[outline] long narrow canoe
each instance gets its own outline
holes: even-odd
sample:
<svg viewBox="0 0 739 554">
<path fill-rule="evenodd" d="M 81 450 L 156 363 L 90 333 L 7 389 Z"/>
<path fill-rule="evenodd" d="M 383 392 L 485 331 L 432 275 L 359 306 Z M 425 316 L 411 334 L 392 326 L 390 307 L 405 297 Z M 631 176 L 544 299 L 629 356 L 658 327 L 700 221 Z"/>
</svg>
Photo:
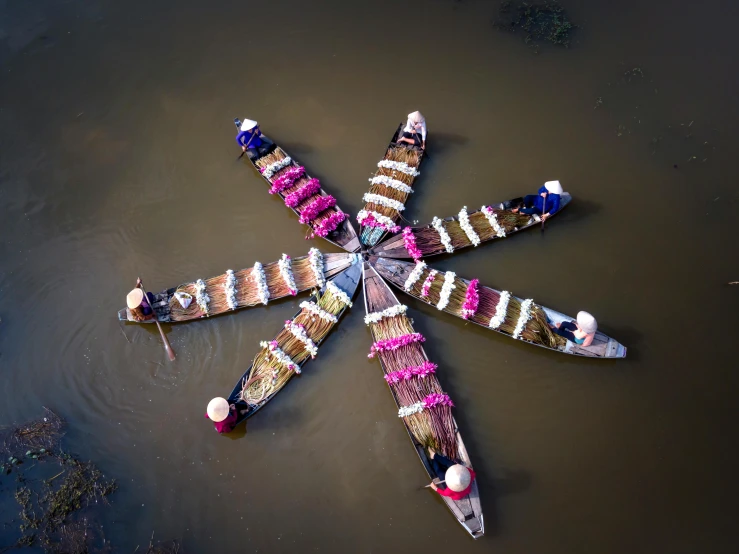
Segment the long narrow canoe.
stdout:
<svg viewBox="0 0 739 554">
<path fill-rule="evenodd" d="M 590 346 L 584 347 L 553 333 L 547 323 L 547 319 L 552 325 L 575 319 L 546 307 L 536 305 L 529 301 L 530 309 L 524 311 L 532 317 L 521 321 L 522 326 L 518 339 L 554 351 L 567 354 L 595 358 L 625 358 L 627 348 L 598 330 Z M 438 272 L 429 266 L 391 259 L 371 257 L 370 262 L 377 272 L 399 289 L 427 303 L 438 306 L 441 296 L 441 289 L 448 273 Z M 479 303 L 477 311 L 472 315 L 468 315 L 467 319 L 476 324 L 508 336 L 514 335 L 518 326 L 524 300 L 506 293 L 478 284 Z M 442 308 L 445 312 L 464 319 L 464 299 L 471 281 L 457 277 L 453 273 L 455 286 L 447 304 Z M 498 305 L 505 307 L 505 318 L 501 315 L 496 328 L 490 326 L 499 312 Z M 431 272 L 435 272 L 434 277 L 430 277 Z M 501 297 L 505 298 L 501 304 Z"/>
<path fill-rule="evenodd" d="M 417 146 L 397 142 L 403 127 L 401 122 L 390 142 L 383 159 L 379 162 L 377 171 L 370 181 L 371 185 L 368 193 L 364 195 L 365 207 L 358 213 L 357 220 L 360 224 L 360 240 L 364 246 L 374 246 L 390 231 L 395 232 L 397 221 L 412 190 L 412 186 L 424 156 L 424 150 Z"/>
<path fill-rule="evenodd" d="M 357 252 L 360 248 L 360 242 L 350 220 L 349 214 L 345 213 L 332 201 L 333 205 L 317 212 L 315 217 L 310 217 L 308 224 L 312 230 L 309 236 L 319 236 L 341 248 L 349 252 Z M 249 161 L 260 174 L 270 187 L 274 187 L 274 182 L 289 171 L 296 171 L 300 167 L 296 160 L 263 134 L 261 138 L 265 145 L 265 154 L 259 155 L 251 149 L 247 151 Z M 293 181 L 292 185 L 276 193 L 283 199 L 304 187 L 313 187 L 318 186 L 318 180 L 311 178 L 307 171 L 303 171 L 301 176 Z M 319 188 L 296 204 L 287 206 L 299 217 L 314 202 L 320 197 L 328 199 L 328 195 L 323 188 Z M 283 168 L 273 173 L 267 168 L 278 162 Z M 320 229 L 325 226 L 324 232 Z M 343 219 L 338 220 L 343 214 Z"/>
<path fill-rule="evenodd" d="M 203 281 L 206 287 L 205 291 L 210 299 L 210 311 L 204 312 L 196 302 L 197 282 L 184 283 L 176 287 L 166 289 L 154 295 L 153 307 L 160 322 L 172 323 L 199 319 L 232 311 L 227 302 L 225 286 L 229 274 L 223 274 Z M 234 272 L 236 309 L 254 306 L 265 303 L 259 298 L 259 286 L 254 266 Z M 273 262 L 262 265 L 262 272 L 269 295 L 269 302 L 291 294 L 280 272 L 280 262 Z M 297 292 L 308 290 L 319 285 L 317 277 L 310 266 L 310 255 L 292 259 L 291 263 Z M 326 279 L 336 275 L 359 261 L 358 255 L 345 253 L 321 254 L 323 262 L 323 274 Z M 118 311 L 118 320 L 136 323 L 153 323 L 153 319 L 140 322 L 133 318 L 128 307 Z M 183 309 L 174 295 L 178 291 L 186 292 L 194 298 L 187 309 Z"/>
<path fill-rule="evenodd" d="M 467 213 L 466 208 L 457 215 L 441 219 L 435 218 L 433 222 L 421 226 L 409 227 L 412 237 L 407 236 L 408 230 L 388 238 L 368 252 L 372 255 L 394 258 L 414 258 L 405 245 L 409 240 L 413 242 L 422 256 L 427 257 L 451 252 L 495 239 L 504 238 L 512 234 L 540 224 L 541 220 L 538 215 L 529 216 L 524 214 L 517 214 L 510 211 L 523 203 L 523 198 L 518 197 L 492 206 L 485 206 L 486 211 L 477 210 Z M 552 218 L 571 202 L 572 196 L 566 192 L 561 195 L 560 209 Z M 460 221 L 465 213 L 474 235 L 470 238 Z M 448 237 L 448 244 L 445 245 L 445 238 L 442 233 Z"/>
<path fill-rule="evenodd" d="M 461 500 L 453 500 L 447 497 L 440 496 L 454 516 L 470 535 L 476 539 L 484 535 L 484 522 L 476 478 L 473 482 L 470 494 Z M 400 304 L 390 288 L 369 264 L 365 262 L 363 270 L 363 281 L 366 315 L 377 314 Z M 436 479 L 436 475 L 431 467 L 426 447 L 418 439 L 408 422 L 409 417 L 402 417 L 404 425 L 415 450 L 430 480 Z M 469 456 L 454 418 L 450 415 L 445 420 L 451 427 L 450 431 L 454 445 L 455 457 L 467 467 L 472 467 Z M 393 357 L 385 358 L 381 351 L 378 356 L 395 403 L 401 410 L 401 403 L 396 392 L 390 383 L 393 370 L 385 363 Z M 414 378 L 421 382 L 416 387 L 428 387 L 438 390 L 442 390 L 435 375 L 431 373 L 422 379 Z M 423 360 L 429 364 L 428 357 L 418 341 L 411 345 L 402 347 L 392 354 L 403 356 L 403 349 L 414 347 L 417 355 L 419 347 Z M 383 337 L 378 336 L 376 324 L 371 322 L 370 327 L 376 344 Z M 413 330 L 405 315 L 398 314 L 391 317 L 405 318 L 402 322 L 402 328 Z M 429 412 L 439 407 L 430 407 Z M 440 437 L 434 436 L 438 443 Z"/>
<path fill-rule="evenodd" d="M 264 363 L 267 348 L 263 346 L 262 350 L 236 384 L 228 399 L 229 403 L 236 404 L 239 415 L 237 424 L 249 418 L 268 403 L 283 387 L 295 371 L 288 369 L 271 359 L 267 369 Z M 336 324 L 350 305 L 343 303 L 334 304 L 339 310 L 334 315 L 336 321 L 325 322 L 317 313 L 315 307 L 321 304 L 321 295 L 317 293 L 309 301 L 313 306 L 303 307 L 306 303 L 301 303 L 301 309 L 291 320 L 293 324 L 303 327 L 307 337 L 313 339 L 316 348 L 321 345 L 330 331 Z M 299 371 L 311 357 L 304 349 L 303 344 L 294 338 L 288 329 L 282 329 L 273 340 L 294 362 Z M 349 297 L 353 297 L 357 289 L 361 274 L 361 264 L 357 263 L 329 281 Z M 326 301 L 331 289 L 329 285 L 323 295 L 323 300 Z M 261 375 L 253 375 L 255 364 L 261 369 Z M 320 327 L 320 337 L 311 334 Z M 244 398 L 244 385 L 249 387 L 246 398 Z M 271 372 L 279 370 L 280 374 L 274 377 Z M 252 398 L 256 391 L 258 398 Z M 269 370 L 265 375 L 265 369 Z"/>
</svg>

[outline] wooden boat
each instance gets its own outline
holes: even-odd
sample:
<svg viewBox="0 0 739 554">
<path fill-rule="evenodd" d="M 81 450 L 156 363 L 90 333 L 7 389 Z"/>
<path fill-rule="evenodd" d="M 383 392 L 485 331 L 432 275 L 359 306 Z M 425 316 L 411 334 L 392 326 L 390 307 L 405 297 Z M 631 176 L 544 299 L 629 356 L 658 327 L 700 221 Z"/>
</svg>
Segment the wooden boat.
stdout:
<svg viewBox="0 0 739 554">
<path fill-rule="evenodd" d="M 461 500 L 453 500 L 447 497 L 439 496 L 459 522 L 472 537 L 476 539 L 484 535 L 484 523 L 479 494 L 477 479 L 472 482 L 472 488 L 470 494 Z M 366 261 L 363 268 L 363 281 L 365 308 L 367 314 L 379 312 L 396 305 L 401 304 L 392 291 L 374 269 Z M 403 418 L 404 425 L 415 450 L 431 482 L 436 476 L 431 465 L 425 448 L 416 439 Z M 468 467 L 473 467 L 461 436 L 454 419 L 454 427 L 457 444 L 457 450 L 461 462 Z M 401 406 L 392 388 L 387 384 L 399 410 Z M 388 374 L 387 369 L 383 364 L 383 373 Z M 423 357 L 428 361 L 424 350 Z M 436 378 L 432 375 L 426 379 Z M 372 337 L 376 342 L 378 337 Z"/>
<path fill-rule="evenodd" d="M 244 384 L 248 382 L 253 368 L 253 361 L 252 364 L 241 377 L 236 384 L 228 398 L 229 404 L 236 404 L 239 415 L 236 425 L 252 416 L 269 402 L 281 389 L 268 396 L 256 406 L 251 406 L 240 400 L 242 391 Z M 361 275 L 361 263 L 356 263 L 342 273 L 332 278 L 332 281 L 351 298 L 356 292 Z M 337 316 L 337 320 L 340 320 L 347 308 L 346 305 Z M 300 315 L 303 310 L 301 308 L 292 319 Z M 318 341 L 315 346 L 319 346 L 324 341 Z M 313 296 L 310 300 L 315 300 L 317 296 Z M 303 366 L 305 362 L 299 364 L 299 368 Z"/>
<path fill-rule="evenodd" d="M 521 339 L 525 342 L 557 352 L 573 355 L 595 358 L 624 358 L 627 351 L 626 347 L 601 332 L 597 331 L 593 342 L 588 348 L 565 339 L 567 344 L 560 348 L 552 348 L 542 344 Z M 376 257 L 371 257 L 370 262 L 376 271 L 383 277 L 399 289 L 429 304 L 430 297 L 424 298 L 418 291 L 418 285 L 423 283 L 424 277 L 432 268 L 427 266 L 414 286 L 407 290 L 403 289 L 416 263 Z M 539 306 L 544 312 L 549 320 L 554 324 L 575 319 L 546 307 Z M 490 317 L 472 317 L 468 320 L 485 328 L 493 330 L 507 336 L 511 335 L 498 329 L 491 329 L 488 325 Z M 479 285 L 480 296 L 494 294 L 497 298 L 501 294 L 498 290 Z M 442 310 L 462 319 L 462 313 L 453 310 L 448 305 Z M 465 287 L 469 285 L 469 280 L 458 278 L 463 282 Z M 440 276 L 444 276 L 444 272 L 439 272 Z M 512 296 L 520 302 L 522 299 Z"/>
<path fill-rule="evenodd" d="M 472 227 L 477 233 L 481 243 L 495 239 L 504 238 L 513 233 L 536 226 L 540 225 L 541 220 L 538 215 L 528 216 L 521 214 L 513 214 L 510 210 L 518 206 L 523 202 L 523 198 L 519 197 L 490 206 L 502 221 L 504 215 L 511 223 L 505 224 L 505 237 L 499 237 L 491 226 L 489 220 L 481 210 L 472 211 L 467 214 Z M 431 222 L 422 226 L 410 227 L 413 233 L 424 258 L 435 255 L 447 253 L 439 238 L 438 233 Z M 405 247 L 404 238 L 400 233 L 391 237 L 369 250 L 368 254 L 392 258 L 412 258 Z M 459 221 L 459 216 L 451 216 L 443 219 L 443 225 L 450 237 L 454 251 L 474 245 L 461 228 Z M 566 192 L 561 195 L 560 208 L 551 218 L 555 216 L 571 202 L 572 198 L 570 194 Z M 433 244 L 429 243 L 424 246 L 423 239 L 424 235 L 431 236 L 436 239 Z"/>
<path fill-rule="evenodd" d="M 349 214 L 345 212 L 346 217 L 335 229 L 322 238 L 343 249 L 349 252 L 357 252 L 360 248 L 360 242 L 350 220 Z M 252 166 L 257 170 L 271 188 L 272 182 L 263 175 L 258 164 L 260 159 L 264 158 L 271 155 L 276 152 L 284 154 L 285 157 L 289 155 L 264 134 L 261 138 L 263 145 L 257 153 L 252 149 L 247 150 L 247 157 Z M 277 193 L 283 201 L 289 192 L 293 192 L 293 188 L 300 188 L 296 186 Z M 293 168 L 299 166 L 294 157 L 290 156 Z M 290 208 L 296 215 L 300 216 L 299 205 L 295 208 Z M 317 193 L 324 197 L 328 195 L 322 187 Z M 311 179 L 310 175 L 306 171 L 304 175 L 305 179 Z M 241 125 L 241 121 L 235 120 L 238 129 Z M 336 204 L 335 211 L 341 212 L 341 209 Z M 308 225 L 314 230 L 313 221 Z M 330 207 L 327 212 L 334 209 Z"/>
<path fill-rule="evenodd" d="M 374 194 L 398 201 L 404 204 L 408 198 L 410 194 L 380 183 L 376 183 L 372 181 L 383 178 L 400 181 L 399 186 L 405 185 L 411 186 L 415 179 L 415 175 L 408 175 L 400 171 L 382 167 L 378 165 L 378 170 L 370 181 L 373 182 L 369 190 L 368 194 Z M 358 218 L 360 225 L 360 240 L 363 246 L 375 246 L 388 232 L 385 228 L 362 225 L 361 214 L 366 213 L 379 213 L 396 223 L 401 213 L 394 209 L 371 202 L 367 200 L 363 209 Z M 388 161 L 410 161 L 410 166 L 416 170 L 420 167 L 424 157 L 424 150 L 418 146 L 396 142 L 402 133 L 403 123 L 400 123 L 387 148 L 383 159 L 380 163 Z"/>
<path fill-rule="evenodd" d="M 159 321 L 171 323 L 200 319 L 208 316 L 197 309 L 194 298 L 189 311 L 182 310 L 174 296 L 175 292 L 179 290 L 191 291 L 194 287 L 194 282 L 188 282 L 175 287 L 166 289 L 159 293 L 153 294 L 154 298 L 153 307 Z M 357 254 L 339 253 L 323 254 L 324 266 L 324 275 L 327 279 L 340 273 L 354 264 L 359 262 Z M 118 320 L 136 323 L 154 323 L 153 319 L 140 322 L 133 318 L 128 308 L 124 308 L 118 311 Z M 205 289 L 211 298 L 222 297 L 224 293 L 221 286 L 209 286 Z M 280 275 L 276 262 L 264 264 L 265 273 Z M 299 291 L 308 290 L 314 286 L 314 282 L 303 282 L 295 280 Z M 289 292 L 281 295 L 275 293 L 274 287 L 270 287 L 270 301 L 289 295 Z M 253 268 L 247 268 L 237 272 L 236 276 L 248 275 Z M 223 281 L 225 274 L 206 280 L 210 282 Z M 293 265 L 308 259 L 308 255 L 293 259 Z M 241 305 L 238 309 L 262 304 L 256 300 L 253 304 Z M 221 313 L 229 313 L 233 310 L 227 310 Z M 220 314 L 210 314 L 211 317 Z"/>
</svg>

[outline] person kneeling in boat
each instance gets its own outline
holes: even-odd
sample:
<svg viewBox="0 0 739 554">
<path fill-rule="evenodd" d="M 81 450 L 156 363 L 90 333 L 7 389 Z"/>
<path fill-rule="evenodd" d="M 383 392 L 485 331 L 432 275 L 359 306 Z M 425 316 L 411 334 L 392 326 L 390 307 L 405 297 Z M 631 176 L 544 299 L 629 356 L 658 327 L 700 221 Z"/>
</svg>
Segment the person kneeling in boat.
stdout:
<svg viewBox="0 0 739 554">
<path fill-rule="evenodd" d="M 581 310 L 577 315 L 576 321 L 558 323 L 552 328 L 554 332 L 581 346 L 587 347 L 591 345 L 594 339 L 597 329 L 597 320 L 589 313 Z"/>
<path fill-rule="evenodd" d="M 141 284 L 141 280 L 137 278 L 136 288 L 129 292 L 126 299 L 129 310 L 133 319 L 140 322 L 145 321 L 152 320 L 155 316 L 152 306 L 155 299 L 154 295 L 151 293 L 144 294 Z"/>
<path fill-rule="evenodd" d="M 248 149 L 255 153 L 259 153 L 259 147 L 262 146 L 261 133 L 257 121 L 246 119 L 241 123 L 240 130 L 235 139 L 245 153 Z"/>
<path fill-rule="evenodd" d="M 456 464 L 448 458 L 435 452 L 430 449 L 430 463 L 433 470 L 441 482 L 438 484 L 432 481 L 430 487 L 435 491 L 442 496 L 448 497 L 454 500 L 460 500 L 466 497 L 471 491 L 473 481 L 475 477 L 475 473 L 472 469 L 460 464 Z"/>
<path fill-rule="evenodd" d="M 563 189 L 559 181 L 547 181 L 538 191 L 537 195 L 525 195 L 522 205 L 512 210 L 515 214 L 519 212 L 531 215 L 535 214 L 540 216 L 544 220 L 551 216 L 559 210 L 560 206 L 560 200 L 563 193 Z"/>
<path fill-rule="evenodd" d="M 220 434 L 231 432 L 237 423 L 238 418 L 238 414 L 235 404 L 229 404 L 225 398 L 217 397 L 211 400 L 208 405 L 205 417 L 213 421 L 215 430 Z"/>
<path fill-rule="evenodd" d="M 408 115 L 408 119 L 406 125 L 403 129 L 401 135 L 396 142 L 399 143 L 405 143 L 418 146 L 425 150 L 427 130 L 425 118 L 418 110 Z"/>
</svg>

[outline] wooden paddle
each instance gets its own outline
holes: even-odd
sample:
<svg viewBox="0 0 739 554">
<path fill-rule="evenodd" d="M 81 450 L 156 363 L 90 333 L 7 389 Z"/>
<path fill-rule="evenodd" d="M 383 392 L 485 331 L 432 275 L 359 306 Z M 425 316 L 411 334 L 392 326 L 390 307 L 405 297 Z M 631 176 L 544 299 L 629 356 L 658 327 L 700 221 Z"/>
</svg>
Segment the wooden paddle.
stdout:
<svg viewBox="0 0 739 554">
<path fill-rule="evenodd" d="M 541 232 L 544 232 L 544 228 L 545 222 L 544 214 L 546 211 L 546 203 L 547 193 L 544 193 L 543 198 L 542 214 L 541 221 Z"/>
<path fill-rule="evenodd" d="M 431 486 L 431 484 L 434 484 L 438 486 L 440 484 L 445 483 L 445 480 L 442 480 L 437 483 L 430 483 L 422 488 L 430 488 Z"/>
<path fill-rule="evenodd" d="M 158 320 L 158 317 L 154 308 L 144 288 L 143 283 L 139 278 L 140 285 L 147 303 L 149 303 L 152 310 L 152 315 L 154 316 L 154 320 L 160 333 L 166 351 L 171 362 L 175 360 L 175 354 L 167 338 L 164 333 L 162 328 Z"/>
</svg>

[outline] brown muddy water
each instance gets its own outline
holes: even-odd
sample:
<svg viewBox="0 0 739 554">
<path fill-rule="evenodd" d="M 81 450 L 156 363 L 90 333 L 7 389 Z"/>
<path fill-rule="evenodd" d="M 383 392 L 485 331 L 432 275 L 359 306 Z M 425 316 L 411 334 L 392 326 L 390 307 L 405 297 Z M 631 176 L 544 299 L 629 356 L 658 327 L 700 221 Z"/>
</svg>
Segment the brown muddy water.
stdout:
<svg viewBox="0 0 739 554">
<path fill-rule="evenodd" d="M 737 544 L 737 321 L 739 269 L 736 226 L 739 203 L 737 50 L 734 25 L 739 8 L 728 2 L 566 2 L 572 19 L 583 26 L 570 50 L 543 47 L 537 56 L 519 37 L 492 29 L 498 3 L 463 1 L 364 2 L 226 1 L 208 4 L 187 2 L 0 3 L 0 366 L 3 381 L 0 422 L 36 418 L 44 404 L 69 420 L 67 447 L 120 481 L 120 489 L 101 513 L 107 537 L 124 553 L 147 541 L 153 529 L 159 538 L 180 538 L 187 552 L 482 552 L 515 553 L 734 552 Z M 581 360 L 521 344 L 406 299 L 449 395 L 478 476 L 488 534 L 473 543 L 426 484 L 376 361 L 366 360 L 371 337 L 362 320 L 361 298 L 301 375 L 233 437 L 219 437 L 202 415 L 209 398 L 228 393 L 259 347 L 296 309 L 300 297 L 206 321 L 164 327 L 179 358 L 169 364 L 155 329 L 119 324 L 115 314 L 139 274 L 152 291 L 317 247 L 337 251 L 325 242 L 303 240 L 304 230 L 251 169 L 237 162 L 232 117 L 253 117 L 311 171 L 354 214 L 397 122 L 419 108 L 429 120 L 429 154 L 406 215 L 422 222 L 535 190 L 545 180 L 560 179 L 575 201 L 541 233 L 537 229 L 433 263 L 572 315 L 583 308 L 596 315 L 604 331 L 629 347 L 629 357 L 617 362 Z M 6 522 L 17 509 L 4 501 Z"/>
</svg>

